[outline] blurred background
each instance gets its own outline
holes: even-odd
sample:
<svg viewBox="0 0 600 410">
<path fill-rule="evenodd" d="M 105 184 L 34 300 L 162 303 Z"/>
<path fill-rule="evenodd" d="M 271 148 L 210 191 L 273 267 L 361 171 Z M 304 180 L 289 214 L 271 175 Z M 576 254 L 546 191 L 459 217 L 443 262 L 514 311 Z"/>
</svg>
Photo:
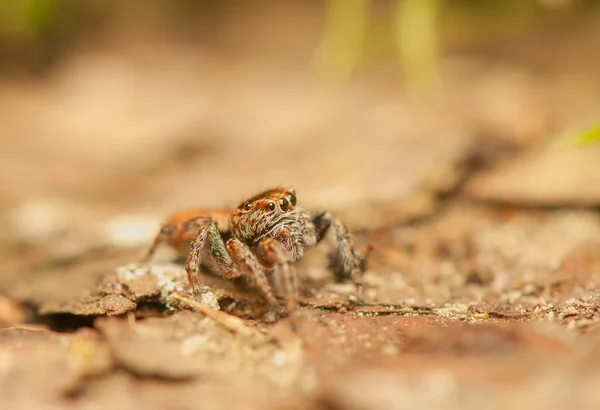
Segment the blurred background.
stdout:
<svg viewBox="0 0 600 410">
<path fill-rule="evenodd" d="M 591 0 L 484 1 L 394 0 L 264 1 L 146 1 L 4 0 L 0 2 L 0 187 L 0 209 L 11 210 L 27 201 L 50 212 L 57 200 L 84 213 L 164 214 L 181 207 L 233 206 L 242 198 L 270 185 L 295 185 L 305 206 L 337 210 L 361 227 L 380 225 L 432 211 L 432 192 L 452 190 L 465 179 L 465 164 L 489 167 L 522 151 L 546 151 L 548 140 L 566 132 L 582 132 L 594 126 L 600 111 L 600 4 Z M 600 173 L 581 164 L 580 155 L 598 158 L 595 148 L 574 152 L 568 143 L 540 158 L 532 158 L 526 171 L 512 167 L 466 189 L 472 197 L 513 202 L 568 203 L 598 201 L 600 192 L 588 192 Z"/>
</svg>

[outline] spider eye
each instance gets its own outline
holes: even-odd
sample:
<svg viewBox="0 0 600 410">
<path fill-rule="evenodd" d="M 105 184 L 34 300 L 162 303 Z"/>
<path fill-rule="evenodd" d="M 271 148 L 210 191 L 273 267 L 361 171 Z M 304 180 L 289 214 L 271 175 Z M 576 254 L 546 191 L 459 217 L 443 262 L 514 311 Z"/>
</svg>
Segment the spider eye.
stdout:
<svg viewBox="0 0 600 410">
<path fill-rule="evenodd" d="M 287 211 L 289 208 L 289 202 L 286 198 L 282 198 L 281 200 L 280 198 L 279 204 L 282 210 L 283 211 Z"/>
<path fill-rule="evenodd" d="M 290 198 L 291 205 L 294 206 L 296 205 L 296 196 L 294 192 L 292 192 Z"/>
<path fill-rule="evenodd" d="M 276 206 L 274 202 L 269 202 L 269 209 L 270 211 L 274 211 L 276 208 Z"/>
<path fill-rule="evenodd" d="M 244 206 L 243 205 L 244 209 L 248 211 L 251 210 L 252 206 L 253 205 L 249 202 L 245 203 Z"/>
</svg>

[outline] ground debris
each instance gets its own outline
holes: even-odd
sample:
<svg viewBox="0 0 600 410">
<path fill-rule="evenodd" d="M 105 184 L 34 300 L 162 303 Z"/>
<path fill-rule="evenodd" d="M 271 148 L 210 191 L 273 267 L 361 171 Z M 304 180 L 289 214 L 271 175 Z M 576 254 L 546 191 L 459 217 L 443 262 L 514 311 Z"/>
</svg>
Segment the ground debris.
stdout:
<svg viewBox="0 0 600 410">
<path fill-rule="evenodd" d="M 114 294 L 107 295 L 95 295 L 82 298 L 73 301 L 63 302 L 50 302 L 41 305 L 38 311 L 41 315 L 64 314 L 69 314 L 87 316 L 99 316 L 104 315 L 111 316 L 124 314 L 135 309 L 138 305 L 122 295 Z"/>
<path fill-rule="evenodd" d="M 182 266 L 176 264 L 158 265 L 131 265 L 118 267 L 114 274 L 104 276 L 94 288 L 86 291 L 82 297 L 67 301 L 42 303 L 38 310 L 41 315 L 62 314 L 69 314 L 89 316 L 110 316 L 121 315 L 132 311 L 139 312 L 150 310 L 157 314 L 169 314 L 182 309 L 180 301 L 175 302 L 171 295 L 175 293 L 183 295 L 189 295 L 190 291 L 185 270 Z M 232 297 L 224 290 L 215 289 L 202 284 L 202 302 L 211 309 L 220 310 L 219 300 Z"/>
<path fill-rule="evenodd" d="M 179 382 L 157 378 L 140 377 L 124 371 L 120 371 L 99 379 L 91 380 L 87 383 L 85 390 L 75 401 L 75 407 L 95 410 L 112 409 L 137 409 L 154 410 L 171 409 L 190 410 L 202 408 L 206 409 L 225 410 L 240 408 L 251 410 L 266 410 L 298 407 L 283 406 L 291 401 L 280 390 L 276 389 L 270 384 L 261 384 L 257 379 L 253 383 L 233 377 L 226 381 L 201 378 Z"/>
<path fill-rule="evenodd" d="M 600 376 L 596 370 L 581 376 L 572 365 L 562 363 L 557 367 L 552 367 L 540 360 L 533 360 L 520 356 L 520 360 L 500 361 L 478 360 L 467 362 L 457 360 L 439 363 L 421 359 L 417 362 L 408 360 L 382 366 L 364 366 L 345 371 L 327 380 L 322 388 L 318 401 L 323 407 L 344 410 L 366 410 L 419 408 L 453 410 L 490 408 L 523 410 L 540 407 L 554 410 L 567 409 L 575 402 L 578 408 L 595 409 L 599 400 Z M 565 380 L 577 379 L 578 383 L 564 383 Z"/>
<path fill-rule="evenodd" d="M 233 316 L 222 312 L 218 312 L 218 306 L 216 310 L 210 306 L 193 300 L 173 292 L 170 297 L 179 301 L 198 312 L 203 314 L 221 325 L 227 329 L 245 336 L 252 336 L 257 334 L 250 329 L 250 328 L 246 326 L 242 320 Z"/>
<path fill-rule="evenodd" d="M 113 368 L 113 361 L 107 346 L 96 331 L 89 329 L 82 329 L 72 334 L 61 334 L 46 330 L 31 330 L 16 328 L 0 329 L 0 357 L 2 357 L 0 369 L 0 395 L 3 403 L 9 403 L 13 400 L 29 397 L 39 400 L 57 399 L 64 395 L 76 390 L 85 378 L 105 374 Z"/>
<path fill-rule="evenodd" d="M 600 294 L 593 294 L 583 298 L 571 298 L 562 303 L 556 305 L 544 306 L 537 308 L 535 312 L 540 316 L 552 321 L 567 325 L 571 330 L 583 330 L 592 327 L 596 327 L 600 326 Z"/>
<path fill-rule="evenodd" d="M 289 387 L 295 382 L 303 365 L 302 355 L 291 345 L 287 344 L 282 347 L 258 332 L 252 332 L 252 338 L 241 338 L 238 333 L 232 333 L 220 324 L 203 315 L 183 311 L 166 318 L 150 318 L 143 321 L 131 322 L 127 320 L 114 318 L 100 318 L 96 320 L 95 325 L 107 339 L 110 347 L 119 365 L 138 376 L 155 377 L 180 380 L 204 376 L 219 380 L 227 380 L 233 378 L 259 378 L 270 383 Z"/>
</svg>

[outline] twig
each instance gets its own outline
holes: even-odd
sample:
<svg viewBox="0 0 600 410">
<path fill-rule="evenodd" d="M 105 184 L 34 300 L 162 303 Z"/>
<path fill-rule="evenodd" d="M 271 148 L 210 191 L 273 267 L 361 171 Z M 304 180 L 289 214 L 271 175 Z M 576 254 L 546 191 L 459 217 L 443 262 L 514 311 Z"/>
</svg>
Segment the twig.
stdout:
<svg viewBox="0 0 600 410">
<path fill-rule="evenodd" d="M 186 304 L 194 310 L 203 314 L 231 331 L 247 336 L 252 336 L 255 334 L 252 329 L 245 325 L 243 321 L 239 318 L 223 312 L 222 311 L 214 310 L 207 306 L 177 293 L 174 293 L 169 296 Z"/>
</svg>

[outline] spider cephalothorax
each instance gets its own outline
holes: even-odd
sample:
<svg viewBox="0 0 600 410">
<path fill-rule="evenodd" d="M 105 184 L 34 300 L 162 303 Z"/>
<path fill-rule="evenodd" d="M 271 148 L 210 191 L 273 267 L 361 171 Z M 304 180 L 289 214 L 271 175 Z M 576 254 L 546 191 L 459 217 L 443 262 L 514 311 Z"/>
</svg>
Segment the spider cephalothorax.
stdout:
<svg viewBox="0 0 600 410">
<path fill-rule="evenodd" d="M 234 236 L 238 238 L 248 245 L 252 245 L 286 227 L 292 227 L 298 225 L 300 211 L 296 207 L 296 197 L 294 192 L 290 190 L 278 189 L 274 189 L 263 193 L 247 200 L 242 203 L 232 212 L 231 219 L 232 232 Z"/>
<path fill-rule="evenodd" d="M 330 258 L 331 269 L 339 276 L 351 278 L 356 285 L 358 301 L 362 301 L 362 288 L 361 279 L 364 256 L 359 256 L 355 250 L 352 239 L 346 227 L 328 212 L 313 216 L 298 206 L 295 191 L 291 189 L 275 188 L 263 192 L 243 202 L 231 212 L 221 211 L 186 211 L 175 215 L 164 225 L 147 254 L 146 260 L 150 258 L 159 244 L 165 241 L 175 246 L 191 243 L 186 269 L 192 289 L 196 297 L 200 296 L 197 278 L 202 264 L 210 264 L 219 273 L 229 280 L 246 274 L 261 290 L 273 309 L 279 311 L 279 304 L 267 279 L 266 272 L 272 269 L 277 288 L 285 295 L 287 308 L 292 320 L 297 306 L 297 280 L 292 264 L 302 258 L 305 251 L 320 242 L 331 227 L 334 231 L 338 249 Z"/>
</svg>

